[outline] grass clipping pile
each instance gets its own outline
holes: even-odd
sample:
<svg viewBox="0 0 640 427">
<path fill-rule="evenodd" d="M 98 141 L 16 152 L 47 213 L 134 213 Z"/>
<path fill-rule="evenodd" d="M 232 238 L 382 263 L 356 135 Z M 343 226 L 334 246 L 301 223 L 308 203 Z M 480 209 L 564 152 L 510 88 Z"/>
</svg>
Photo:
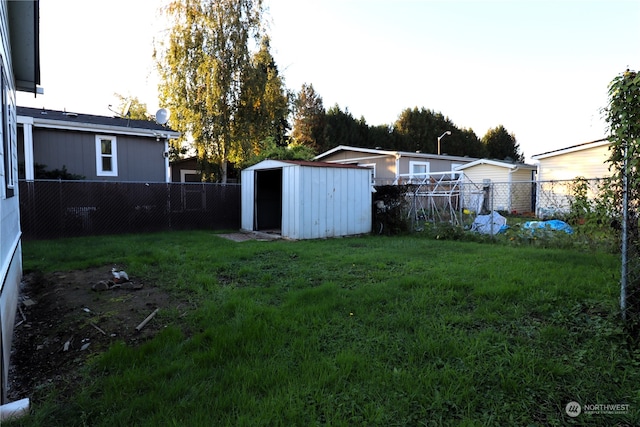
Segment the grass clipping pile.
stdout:
<svg viewBox="0 0 640 427">
<path fill-rule="evenodd" d="M 8 396 L 10 401 L 28 397 L 34 398 L 54 387 L 63 394 L 72 393 L 80 378 L 80 371 L 89 357 L 105 351 L 113 342 L 123 341 L 129 345 L 137 345 L 151 338 L 164 326 L 156 315 L 160 309 L 180 305 L 170 295 L 149 283 L 139 280 L 129 272 L 130 280 L 120 284 L 115 283 L 111 265 L 100 268 L 51 274 L 46 276 L 39 274 L 28 274 L 24 277 L 14 333 L 9 378 Z"/>
</svg>

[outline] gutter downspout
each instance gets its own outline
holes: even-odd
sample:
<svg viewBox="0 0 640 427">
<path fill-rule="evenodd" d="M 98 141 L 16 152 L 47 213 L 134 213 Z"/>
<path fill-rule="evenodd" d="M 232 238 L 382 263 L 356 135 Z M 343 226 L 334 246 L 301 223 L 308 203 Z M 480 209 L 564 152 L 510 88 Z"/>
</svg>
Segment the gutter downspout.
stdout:
<svg viewBox="0 0 640 427">
<path fill-rule="evenodd" d="M 519 167 L 516 166 L 515 168 L 509 170 L 509 179 L 508 204 L 509 212 L 513 212 L 512 205 L 512 195 L 513 185 L 512 187 L 513 181 L 513 177 L 512 179 L 513 174 L 519 170 Z"/>
<path fill-rule="evenodd" d="M 534 214 L 537 218 L 539 216 L 538 213 L 539 199 L 541 192 L 541 184 L 540 180 L 541 174 L 541 165 L 539 159 L 537 164 L 535 182 L 536 187 L 535 204 L 533 207 L 534 209 Z"/>
<path fill-rule="evenodd" d="M 164 138 L 163 157 L 164 157 L 165 167 L 165 182 L 170 184 L 171 180 L 170 166 L 169 155 L 169 149 L 168 138 Z"/>
</svg>

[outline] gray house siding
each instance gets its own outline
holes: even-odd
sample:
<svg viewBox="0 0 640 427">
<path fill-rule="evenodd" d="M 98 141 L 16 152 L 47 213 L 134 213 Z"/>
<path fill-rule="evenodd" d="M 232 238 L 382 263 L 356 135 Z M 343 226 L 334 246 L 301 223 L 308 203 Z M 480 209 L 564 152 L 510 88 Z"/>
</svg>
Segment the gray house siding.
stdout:
<svg viewBox="0 0 640 427">
<path fill-rule="evenodd" d="M 135 181 L 142 181 L 161 182 L 165 181 L 167 171 L 165 169 L 163 153 L 164 153 L 164 143 L 147 138 L 143 138 L 124 135 L 117 136 L 118 152 L 118 172 L 121 178 L 114 180 Z"/>
<path fill-rule="evenodd" d="M 63 131 L 34 129 L 33 133 L 34 137 L 34 162 L 45 167 L 46 170 L 62 169 L 65 166 L 70 173 L 84 176 L 88 179 L 95 178 L 95 150 L 93 137 L 90 142 L 92 144 L 89 148 L 89 143 L 85 141 L 88 137 L 73 132 Z M 93 172 L 86 170 L 87 163 L 93 161 Z"/>
</svg>

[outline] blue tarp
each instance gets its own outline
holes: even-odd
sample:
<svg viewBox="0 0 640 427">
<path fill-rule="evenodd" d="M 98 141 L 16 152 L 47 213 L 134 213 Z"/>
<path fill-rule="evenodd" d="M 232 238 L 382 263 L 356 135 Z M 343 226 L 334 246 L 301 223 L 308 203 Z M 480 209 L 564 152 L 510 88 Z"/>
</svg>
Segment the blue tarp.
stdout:
<svg viewBox="0 0 640 427">
<path fill-rule="evenodd" d="M 546 221 L 530 221 L 526 222 L 521 226 L 525 229 L 529 229 L 533 233 L 538 229 L 550 230 L 557 231 L 563 231 L 568 234 L 573 234 L 573 230 L 570 225 L 563 221 L 559 220 L 548 220 Z"/>
</svg>

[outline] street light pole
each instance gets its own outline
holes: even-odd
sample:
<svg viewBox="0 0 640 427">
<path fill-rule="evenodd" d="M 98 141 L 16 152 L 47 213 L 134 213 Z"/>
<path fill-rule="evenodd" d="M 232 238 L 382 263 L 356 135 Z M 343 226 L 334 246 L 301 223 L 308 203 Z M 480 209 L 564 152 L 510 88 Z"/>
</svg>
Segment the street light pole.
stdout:
<svg viewBox="0 0 640 427">
<path fill-rule="evenodd" d="M 441 153 L 441 139 L 446 135 L 451 135 L 451 131 L 447 131 L 437 138 L 438 145 L 437 146 L 437 154 L 440 155 Z"/>
</svg>

